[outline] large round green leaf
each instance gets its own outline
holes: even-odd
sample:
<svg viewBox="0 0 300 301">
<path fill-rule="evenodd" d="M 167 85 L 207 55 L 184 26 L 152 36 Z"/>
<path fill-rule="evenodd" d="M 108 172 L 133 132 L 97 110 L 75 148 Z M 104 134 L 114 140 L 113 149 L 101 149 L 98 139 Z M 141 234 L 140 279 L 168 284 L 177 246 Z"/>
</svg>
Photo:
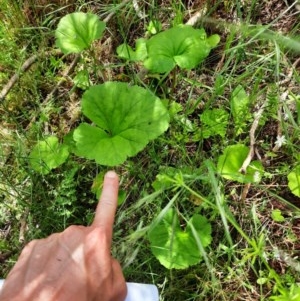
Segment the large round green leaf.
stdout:
<svg viewBox="0 0 300 301">
<path fill-rule="evenodd" d="M 89 48 L 94 40 L 99 39 L 102 35 L 105 28 L 105 22 L 100 21 L 97 15 L 89 13 L 75 12 L 62 17 L 55 32 L 56 40 L 56 44 L 65 54 L 72 53 L 78 53 L 85 49 Z"/>
<path fill-rule="evenodd" d="M 59 144 L 58 138 L 54 136 L 51 136 L 43 141 L 39 141 L 34 147 L 31 152 L 29 157 L 32 168 L 37 171 L 43 174 L 49 174 L 50 170 L 55 168 L 59 166 L 64 163 L 67 159 L 69 155 L 68 146 Z"/>
<path fill-rule="evenodd" d="M 74 132 L 73 137 L 76 143 L 76 153 L 89 159 L 94 159 L 98 164 L 113 166 L 123 163 L 127 157 L 133 156 L 145 147 L 150 140 L 154 139 L 167 130 L 169 123 L 169 116 L 167 110 L 159 99 L 149 91 L 143 88 L 136 86 L 131 86 L 126 83 L 114 82 L 107 82 L 104 84 L 91 87 L 84 93 L 82 100 L 82 108 L 84 115 L 94 122 L 95 126 L 84 123 L 79 126 Z"/>
<path fill-rule="evenodd" d="M 200 242 L 203 248 L 210 244 L 212 239 L 211 234 L 211 226 L 207 219 L 203 215 L 196 214 L 190 219 L 185 230 L 182 230 L 179 223 L 178 217 L 174 209 L 170 209 L 159 224 L 153 229 L 152 229 L 148 235 L 151 245 L 151 249 L 156 258 L 167 268 L 183 269 L 198 263 L 202 259 L 202 255 L 197 244 Z M 191 227 L 194 227 L 198 237 L 196 239 Z"/>
<path fill-rule="evenodd" d="M 249 152 L 249 148 L 242 144 L 238 144 L 229 146 L 224 150 L 223 155 L 220 156 L 218 160 L 217 169 L 220 175 L 226 179 L 237 181 L 241 183 L 250 183 L 259 182 L 261 179 L 263 171 L 263 167 L 260 161 L 252 161 L 249 165 L 247 169 L 245 175 L 239 171 L 243 164 Z"/>
<path fill-rule="evenodd" d="M 182 68 L 187 69 L 191 69 L 195 67 L 203 60 L 207 57 L 212 47 L 213 43 L 217 43 L 219 39 L 217 35 L 213 38 L 207 39 L 204 29 L 195 29 L 191 26 L 187 25 L 181 25 L 160 33 L 150 38 L 147 42 L 147 47 L 148 57 L 144 62 L 145 67 L 152 72 L 164 73 L 169 72 L 177 65 Z"/>
<path fill-rule="evenodd" d="M 299 165 L 291 171 L 288 175 L 288 186 L 293 194 L 299 197 L 300 197 L 300 165 Z"/>
</svg>

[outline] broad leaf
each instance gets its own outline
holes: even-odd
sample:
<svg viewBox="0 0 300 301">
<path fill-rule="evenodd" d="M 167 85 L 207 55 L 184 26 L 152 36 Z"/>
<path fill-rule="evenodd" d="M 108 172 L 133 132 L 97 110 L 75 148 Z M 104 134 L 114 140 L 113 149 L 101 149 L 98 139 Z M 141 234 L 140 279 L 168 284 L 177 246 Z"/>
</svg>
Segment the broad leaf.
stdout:
<svg viewBox="0 0 300 301">
<path fill-rule="evenodd" d="M 82 110 L 84 115 L 94 122 L 95 126 L 84 123 L 79 126 L 74 132 L 73 137 L 76 144 L 76 153 L 89 159 L 93 159 L 98 163 L 104 165 L 113 166 L 121 164 L 125 161 L 127 157 L 134 156 L 146 146 L 149 141 L 156 138 L 165 131 L 166 131 L 169 125 L 169 116 L 167 110 L 158 98 L 149 91 L 143 88 L 136 86 L 131 86 L 126 83 L 112 82 L 107 82 L 104 84 L 91 87 L 84 93 L 82 100 Z"/>
<path fill-rule="evenodd" d="M 246 127 L 247 122 L 251 117 L 249 106 L 250 102 L 249 97 L 244 89 L 244 88 L 240 85 L 236 87 L 232 93 L 231 98 L 231 111 L 233 116 L 235 127 L 235 131 L 236 135 L 237 135 L 241 134 L 244 130 L 245 125 Z"/>
<path fill-rule="evenodd" d="M 56 168 L 62 164 L 66 161 L 69 155 L 68 146 L 59 144 L 58 138 L 54 136 L 51 136 L 43 141 L 39 141 L 34 147 L 31 152 L 29 157 L 32 168 L 37 171 L 43 174 L 48 174 L 52 169 Z"/>
<path fill-rule="evenodd" d="M 178 269 L 183 269 L 200 262 L 202 258 L 202 255 L 198 246 L 199 241 L 204 248 L 211 243 L 212 238 L 211 235 L 211 226 L 207 219 L 203 215 L 195 214 L 189 221 L 185 230 L 182 230 L 175 210 L 170 209 L 158 225 L 150 231 L 148 235 L 151 245 L 151 250 L 160 263 L 169 269 L 173 268 Z M 192 230 L 193 226 L 197 234 L 197 239 L 196 239 Z"/>
<path fill-rule="evenodd" d="M 79 12 L 75 12 L 62 17 L 55 32 L 56 41 L 56 45 L 61 49 L 64 54 L 74 53 L 78 53 L 85 49 L 89 48 L 94 40 L 99 39 L 102 35 L 105 28 L 105 22 L 100 21 L 97 15 L 88 13 Z"/>
<path fill-rule="evenodd" d="M 147 42 L 147 49 L 148 57 L 144 62 L 145 67 L 152 72 L 165 73 L 169 72 L 177 65 L 181 68 L 186 69 L 190 69 L 194 68 L 207 57 L 212 48 L 212 44 L 215 45 L 217 41 L 218 36 L 208 41 L 204 29 L 195 29 L 191 26 L 187 25 L 180 25 L 160 33 L 150 38 Z"/>
<path fill-rule="evenodd" d="M 202 134 L 203 138 L 208 138 L 212 136 L 219 135 L 222 137 L 225 137 L 228 121 L 229 115 L 225 110 L 221 109 L 214 109 L 210 110 L 206 110 L 200 115 L 200 119 L 202 124 Z"/>
<path fill-rule="evenodd" d="M 130 61 L 140 61 L 144 60 L 147 56 L 146 40 L 141 38 L 136 41 L 136 48 L 135 52 L 128 44 L 121 44 L 117 49 L 117 53 L 119 57 Z"/>
<path fill-rule="evenodd" d="M 220 175 L 226 179 L 231 180 L 237 181 L 241 183 L 252 183 L 259 182 L 261 179 L 263 171 L 263 167 L 260 161 L 252 161 L 248 167 L 245 174 L 244 174 L 239 171 L 241 167 L 249 152 L 249 148 L 242 144 L 237 144 L 229 146 L 224 150 L 223 154 L 219 157 L 217 166 L 217 170 Z"/>
<path fill-rule="evenodd" d="M 300 197 L 300 165 L 299 165 L 291 171 L 288 175 L 288 186 L 293 194 L 299 197 Z"/>
</svg>

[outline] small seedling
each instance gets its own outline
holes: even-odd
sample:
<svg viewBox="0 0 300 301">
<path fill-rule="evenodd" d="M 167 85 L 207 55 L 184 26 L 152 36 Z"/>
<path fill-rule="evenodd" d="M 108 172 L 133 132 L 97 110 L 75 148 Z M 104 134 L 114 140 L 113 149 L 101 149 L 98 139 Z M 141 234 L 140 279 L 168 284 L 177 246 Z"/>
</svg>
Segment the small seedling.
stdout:
<svg viewBox="0 0 300 301">
<path fill-rule="evenodd" d="M 274 221 L 277 222 L 284 222 L 285 220 L 285 219 L 282 215 L 282 214 L 281 210 L 277 209 L 273 210 L 272 211 L 271 216 Z"/>
<path fill-rule="evenodd" d="M 152 20 L 149 23 L 148 27 L 147 25 L 147 32 L 152 35 L 154 35 L 161 31 L 162 29 L 162 25 L 160 21 L 156 20 Z"/>
</svg>

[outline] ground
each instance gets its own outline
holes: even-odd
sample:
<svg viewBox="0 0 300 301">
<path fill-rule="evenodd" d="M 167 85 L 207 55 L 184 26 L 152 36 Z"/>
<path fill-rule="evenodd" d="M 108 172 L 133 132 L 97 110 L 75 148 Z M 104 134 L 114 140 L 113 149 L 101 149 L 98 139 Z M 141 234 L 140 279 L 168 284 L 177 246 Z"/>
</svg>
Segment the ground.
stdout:
<svg viewBox="0 0 300 301">
<path fill-rule="evenodd" d="M 156 94 L 165 104 L 171 117 L 168 130 L 122 164 L 112 167 L 120 174 L 123 202 L 118 208 L 112 252 L 122 264 L 127 281 L 155 283 L 160 290 L 161 300 L 292 300 L 293 289 L 299 291 L 300 211 L 299 137 L 300 131 L 299 80 L 299 6 L 296 2 L 275 0 L 267 1 L 204 1 L 95 1 L 21 1 L 17 4 L 5 0 L 0 5 L 0 87 L 0 153 L 0 277 L 5 278 L 26 243 L 64 229 L 72 224 L 90 224 L 97 201 L 94 191 L 101 186 L 101 177 L 110 168 L 72 153 L 65 163 L 46 174 L 39 173 L 30 163 L 30 154 L 35 145 L 53 134 L 63 143 L 66 138 L 82 121 L 91 123 L 81 112 L 81 99 L 86 87 L 76 84 L 76 74 L 83 70 L 88 73 L 90 84 L 94 85 L 109 81 L 120 81 L 141 86 Z M 141 62 L 129 62 L 117 57 L 116 48 L 125 42 L 134 47 L 136 39 L 143 37 L 150 38 L 147 27 L 152 20 L 160 22 L 162 31 L 182 23 L 205 29 L 208 35 L 219 34 L 220 42 L 196 68 L 181 70 L 178 66 L 165 76 L 147 71 Z M 159 214 L 171 204 L 178 214 L 181 229 L 186 232 L 188 221 L 195 213 L 207 217 L 212 229 L 212 239 L 198 263 L 182 270 L 168 269 L 161 265 L 152 252 L 148 234 L 153 224 L 157 223 Z M 55 44 L 55 30 L 62 16 L 75 11 L 94 13 L 107 22 L 104 36 L 79 55 L 61 53 Z M 229 146 L 238 144 L 250 147 L 253 152 L 249 161 L 258 161 L 263 168 L 262 180 L 245 183 L 224 177 L 218 168 L 220 157 Z M 204 136 L 204 113 L 213 109 L 222 109 L 229 115 L 224 132 Z M 238 124 L 233 108 L 246 99 L 248 103 Z M 237 89 L 246 95 L 233 102 Z M 295 191 L 289 187 L 293 174 L 296 180 Z M 161 191 L 153 183 L 166 186 Z"/>
</svg>

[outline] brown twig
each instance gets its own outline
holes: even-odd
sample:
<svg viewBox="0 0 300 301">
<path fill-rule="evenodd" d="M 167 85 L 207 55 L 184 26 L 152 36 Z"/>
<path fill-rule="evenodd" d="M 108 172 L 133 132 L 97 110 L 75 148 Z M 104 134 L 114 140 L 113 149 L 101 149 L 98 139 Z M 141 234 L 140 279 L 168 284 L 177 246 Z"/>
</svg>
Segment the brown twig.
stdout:
<svg viewBox="0 0 300 301">
<path fill-rule="evenodd" d="M 18 72 L 13 75 L 8 82 L 3 88 L 0 93 L 0 101 L 3 101 L 9 92 L 13 87 L 19 79 L 21 74 L 25 72 L 36 62 L 39 57 L 40 56 L 36 54 L 32 56 L 25 61 Z"/>
<path fill-rule="evenodd" d="M 267 99 L 262 105 L 255 115 L 254 121 L 253 122 L 249 133 L 250 139 L 250 148 L 249 152 L 240 169 L 239 172 L 244 173 L 246 173 L 247 168 L 249 165 L 250 164 L 255 152 L 255 141 L 256 141 L 255 137 L 255 133 L 259 123 L 259 121 L 262 115 L 267 104 Z"/>
</svg>

